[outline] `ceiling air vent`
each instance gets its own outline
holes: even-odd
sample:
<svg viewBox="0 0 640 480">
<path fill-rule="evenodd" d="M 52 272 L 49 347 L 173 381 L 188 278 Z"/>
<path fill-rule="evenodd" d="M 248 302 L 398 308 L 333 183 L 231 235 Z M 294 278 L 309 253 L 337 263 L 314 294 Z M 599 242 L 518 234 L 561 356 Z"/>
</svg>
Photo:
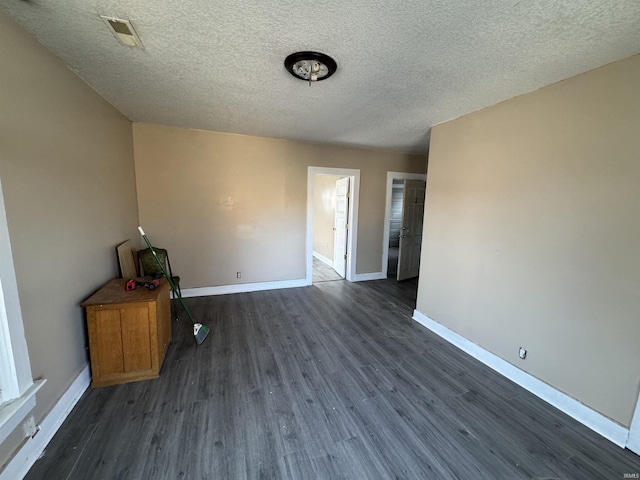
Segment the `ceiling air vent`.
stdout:
<svg viewBox="0 0 640 480">
<path fill-rule="evenodd" d="M 142 49 L 144 48 L 139 37 L 130 21 L 101 15 L 100 17 L 107 24 L 109 28 L 119 41 L 121 43 L 126 46 L 135 47 Z"/>
</svg>

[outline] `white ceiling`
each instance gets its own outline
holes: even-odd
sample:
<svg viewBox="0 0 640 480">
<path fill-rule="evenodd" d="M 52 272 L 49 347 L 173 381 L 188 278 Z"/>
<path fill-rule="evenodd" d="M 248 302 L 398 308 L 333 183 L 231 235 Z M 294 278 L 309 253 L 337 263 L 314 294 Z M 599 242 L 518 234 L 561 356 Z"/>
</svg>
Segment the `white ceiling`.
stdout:
<svg viewBox="0 0 640 480">
<path fill-rule="evenodd" d="M 356 1 L 230 0 L 1 0 L 0 9 L 6 11 L 64 61 L 107 100 L 132 121 L 281 138 L 426 153 L 431 126 L 640 52 L 640 0 L 455 0 L 360 0 Z M 286 55 L 299 50 L 317 50 L 331 55 L 339 65 L 335 76 L 311 86 L 287 74 L 283 65 Z M 146 50 L 132 49 L 119 44 L 98 15 L 114 16 L 131 21 L 141 38 Z"/>
</svg>

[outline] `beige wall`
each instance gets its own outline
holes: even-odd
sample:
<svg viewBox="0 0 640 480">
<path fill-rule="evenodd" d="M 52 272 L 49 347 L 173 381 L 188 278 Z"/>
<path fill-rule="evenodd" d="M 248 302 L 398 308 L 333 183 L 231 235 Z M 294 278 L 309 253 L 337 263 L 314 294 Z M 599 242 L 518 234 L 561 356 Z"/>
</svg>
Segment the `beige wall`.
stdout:
<svg viewBox="0 0 640 480">
<path fill-rule="evenodd" d="M 0 14 L 0 172 L 26 336 L 34 378 L 46 378 L 47 382 L 37 396 L 36 421 L 40 421 L 67 389 L 87 363 L 84 315 L 78 304 L 103 283 L 117 275 L 116 244 L 129 237 L 138 239 L 131 123 L 71 72 L 64 64 L 6 16 Z M 4 463 L 20 439 L 13 436 L 0 447 L 0 461 Z"/>
<path fill-rule="evenodd" d="M 334 249 L 334 232 L 336 197 L 336 181 L 342 177 L 331 175 L 316 175 L 313 180 L 313 251 L 333 261 Z"/>
<path fill-rule="evenodd" d="M 417 310 L 621 424 L 629 426 L 638 393 L 640 378 L 640 252 L 639 248 L 640 230 L 640 56 L 635 56 L 435 127 L 431 137 L 424 236 Z M 526 360 L 518 360 L 518 346 L 525 346 L 529 352 Z"/>
<path fill-rule="evenodd" d="M 308 166 L 362 169 L 356 269 L 358 273 L 381 271 L 386 174 L 388 170 L 424 173 L 426 157 L 402 153 L 341 147 L 133 123 L 137 186 L 140 221 L 152 242 L 169 249 L 174 272 L 182 276 L 183 288 L 202 287 L 305 278 L 306 198 Z M 242 272 L 242 279 L 236 279 L 237 271 Z"/>
</svg>

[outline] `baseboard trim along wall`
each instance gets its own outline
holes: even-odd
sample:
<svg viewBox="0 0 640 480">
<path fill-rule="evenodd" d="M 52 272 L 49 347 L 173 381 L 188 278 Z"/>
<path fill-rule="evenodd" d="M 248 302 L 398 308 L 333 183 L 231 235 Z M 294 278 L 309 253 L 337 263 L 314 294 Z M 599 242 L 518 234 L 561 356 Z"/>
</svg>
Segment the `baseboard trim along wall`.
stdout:
<svg viewBox="0 0 640 480">
<path fill-rule="evenodd" d="M 509 363 L 505 360 L 490 352 L 428 317 L 415 309 L 413 319 L 436 334 L 496 371 L 594 431 L 622 448 L 626 446 L 629 430 L 571 397 Z"/>
<path fill-rule="evenodd" d="M 290 280 L 268 282 L 250 283 L 229 285 L 210 287 L 200 287 L 196 288 L 182 289 L 182 297 L 186 298 L 204 296 L 211 296 L 238 293 L 245 293 L 259 291 L 302 287 L 312 285 L 305 279 Z M 356 274 L 355 282 L 385 279 L 387 277 L 381 272 L 372 272 L 374 273 Z"/>
<path fill-rule="evenodd" d="M 81 372 L 49 413 L 39 425 L 40 431 L 32 438 L 28 438 L 22 446 L 0 474 L 0 480 L 10 480 L 23 479 L 36 461 L 42 454 L 48 444 L 89 386 L 91 378 L 89 364 Z"/>
<path fill-rule="evenodd" d="M 210 287 L 203 287 L 186 289 L 182 289 L 182 297 L 191 297 L 219 295 L 238 293 L 243 293 L 268 290 L 303 287 L 311 285 L 305 279 L 290 280 L 268 282 L 250 283 L 229 285 Z"/>
<path fill-rule="evenodd" d="M 358 274 L 357 273 L 354 281 L 356 282 L 365 281 L 377 280 L 386 279 L 387 277 L 385 273 L 383 272 L 372 272 L 370 273 Z"/>
<path fill-rule="evenodd" d="M 330 259 L 322 255 L 315 251 L 313 251 L 313 256 L 327 265 L 331 267 L 333 267 L 333 261 Z"/>
</svg>

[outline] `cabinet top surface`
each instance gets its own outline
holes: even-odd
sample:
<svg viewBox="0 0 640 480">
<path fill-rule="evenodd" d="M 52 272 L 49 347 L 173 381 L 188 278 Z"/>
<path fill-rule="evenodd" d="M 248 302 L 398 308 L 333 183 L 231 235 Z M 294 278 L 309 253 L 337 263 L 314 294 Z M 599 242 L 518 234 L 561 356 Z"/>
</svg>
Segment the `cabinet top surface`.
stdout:
<svg viewBox="0 0 640 480">
<path fill-rule="evenodd" d="M 128 279 L 118 278 L 109 281 L 95 293 L 81 303 L 82 308 L 95 305 L 129 303 L 156 301 L 162 293 L 168 292 L 169 285 L 166 279 L 160 279 L 160 286 L 153 290 L 150 290 L 144 287 L 138 287 L 132 291 L 125 291 L 125 285 Z"/>
</svg>

